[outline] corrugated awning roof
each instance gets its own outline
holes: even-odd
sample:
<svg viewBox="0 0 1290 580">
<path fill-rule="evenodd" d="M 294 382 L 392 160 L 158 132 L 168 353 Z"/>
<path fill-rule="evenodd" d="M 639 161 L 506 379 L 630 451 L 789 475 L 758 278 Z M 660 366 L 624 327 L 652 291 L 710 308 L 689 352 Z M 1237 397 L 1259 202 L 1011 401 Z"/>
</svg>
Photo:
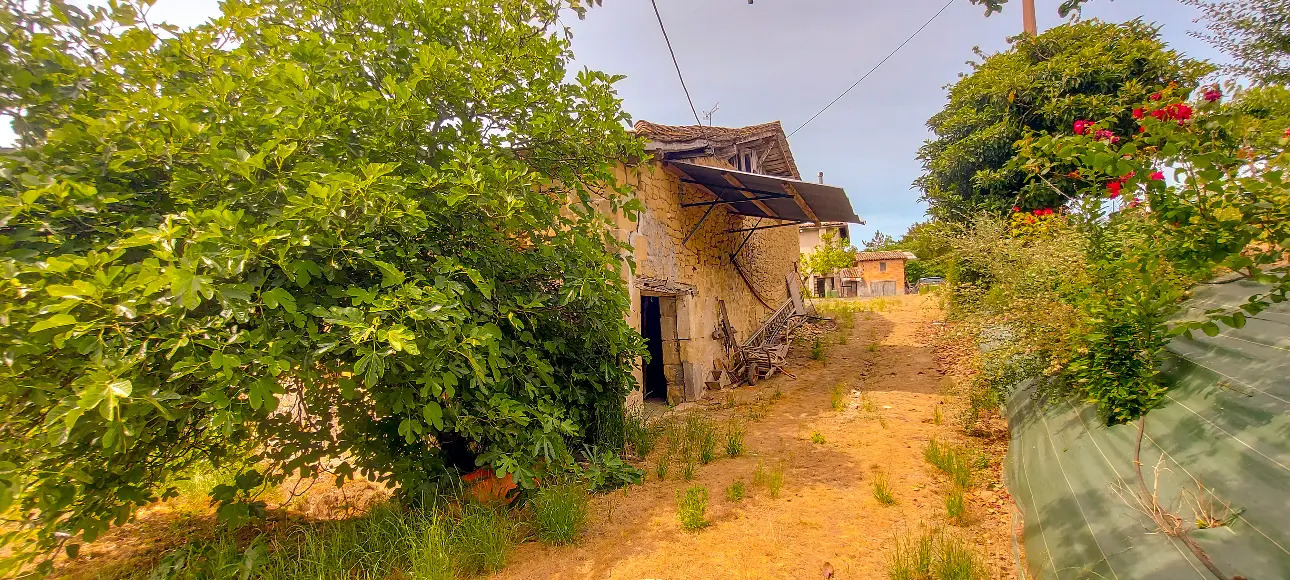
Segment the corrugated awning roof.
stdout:
<svg viewBox="0 0 1290 580">
<path fill-rule="evenodd" d="M 797 180 L 779 176 L 757 174 L 678 161 L 669 161 L 664 164 L 682 177 L 683 182 L 706 190 L 718 198 L 705 203 L 717 202 L 727 206 L 732 213 L 749 216 L 800 222 L 841 222 L 865 224 L 854 212 L 844 190 L 839 187 Z"/>
</svg>

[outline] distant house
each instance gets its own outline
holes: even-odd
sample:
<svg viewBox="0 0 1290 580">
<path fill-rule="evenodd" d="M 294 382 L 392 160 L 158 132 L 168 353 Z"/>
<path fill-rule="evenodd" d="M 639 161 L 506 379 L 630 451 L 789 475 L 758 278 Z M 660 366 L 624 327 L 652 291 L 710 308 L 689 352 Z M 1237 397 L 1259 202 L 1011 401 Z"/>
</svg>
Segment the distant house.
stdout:
<svg viewBox="0 0 1290 580">
<path fill-rule="evenodd" d="M 881 296 L 906 294 L 905 263 L 916 258 L 914 254 L 904 251 L 881 251 L 877 252 L 861 252 L 857 254 L 855 267 L 844 269 L 840 272 L 841 283 L 848 296 Z"/>
<path fill-rule="evenodd" d="M 643 389 L 628 397 L 632 406 L 643 398 L 676 403 L 701 399 L 718 365 L 726 356 L 723 316 L 729 323 L 733 340 L 744 341 L 790 298 L 789 281 L 797 283 L 799 252 L 792 244 L 799 225 L 826 221 L 859 222 L 842 188 L 802 181 L 783 129 L 778 122 L 739 128 L 662 125 L 639 121 L 633 130 L 645 140 L 650 159 L 620 167 L 620 183 L 630 184 L 644 209 L 636 221 L 616 217 L 616 235 L 630 246 L 636 268 L 622 272 L 631 296 L 630 324 L 643 334 L 650 357 L 637 376 Z"/>
<path fill-rule="evenodd" d="M 819 224 L 807 224 L 799 227 L 799 252 L 804 255 L 813 252 L 822 244 L 824 235 L 831 233 L 844 243 L 850 245 L 849 228 L 847 222 L 823 222 Z M 824 275 L 810 275 L 803 286 L 815 296 L 820 297 L 832 295 L 845 295 L 841 279 L 837 272 Z"/>
</svg>

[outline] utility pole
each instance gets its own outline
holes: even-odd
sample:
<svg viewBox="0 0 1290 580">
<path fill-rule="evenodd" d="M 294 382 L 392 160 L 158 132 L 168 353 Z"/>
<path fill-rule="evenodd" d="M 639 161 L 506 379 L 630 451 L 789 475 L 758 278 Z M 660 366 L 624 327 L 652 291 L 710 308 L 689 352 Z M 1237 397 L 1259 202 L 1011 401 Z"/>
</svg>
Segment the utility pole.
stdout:
<svg viewBox="0 0 1290 580">
<path fill-rule="evenodd" d="M 1037 30 L 1034 0 L 1023 0 L 1023 24 L 1024 32 L 1032 36 L 1037 36 Z"/>
</svg>

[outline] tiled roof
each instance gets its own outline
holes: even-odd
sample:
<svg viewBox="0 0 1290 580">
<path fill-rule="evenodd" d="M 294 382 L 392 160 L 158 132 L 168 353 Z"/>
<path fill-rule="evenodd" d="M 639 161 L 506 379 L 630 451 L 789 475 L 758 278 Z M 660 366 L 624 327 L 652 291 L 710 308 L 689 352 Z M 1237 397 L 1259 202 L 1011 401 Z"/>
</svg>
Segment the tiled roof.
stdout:
<svg viewBox="0 0 1290 580">
<path fill-rule="evenodd" d="M 856 254 L 856 262 L 891 260 L 901 260 L 916 259 L 915 255 L 909 252 L 903 251 L 881 251 L 877 252 L 860 252 Z"/>
<path fill-rule="evenodd" d="M 773 139 L 774 145 L 771 150 L 774 154 L 765 159 L 763 168 L 766 173 L 784 175 L 800 180 L 801 176 L 787 141 L 786 135 L 779 121 L 737 128 L 696 125 L 677 126 L 657 124 L 642 120 L 635 123 L 634 130 L 637 134 L 652 141 L 657 149 L 660 143 L 664 151 L 675 151 L 681 148 L 680 144 L 692 144 L 699 146 L 727 147 L 768 138 Z"/>
<path fill-rule="evenodd" d="M 635 132 L 643 137 L 662 142 L 682 142 L 703 139 L 707 140 L 736 142 L 764 137 L 777 132 L 783 133 L 782 125 L 778 121 L 745 127 L 735 128 L 695 125 L 676 126 L 657 124 L 642 120 L 636 122 L 634 128 Z"/>
</svg>

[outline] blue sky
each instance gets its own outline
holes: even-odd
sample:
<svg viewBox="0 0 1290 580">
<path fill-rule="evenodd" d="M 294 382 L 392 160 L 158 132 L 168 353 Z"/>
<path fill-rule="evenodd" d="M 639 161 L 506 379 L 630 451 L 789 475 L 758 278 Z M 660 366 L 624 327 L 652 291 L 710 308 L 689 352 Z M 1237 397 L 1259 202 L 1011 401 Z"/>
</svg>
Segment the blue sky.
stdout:
<svg viewBox="0 0 1290 580">
<path fill-rule="evenodd" d="M 790 132 L 855 81 L 944 5 L 945 0 L 860 1 L 826 0 L 720 0 L 656 0 L 697 109 L 702 112 L 718 105 L 712 121 L 719 126 L 740 126 L 780 120 Z M 899 53 L 789 141 L 803 176 L 810 179 L 823 170 L 826 183 L 844 187 L 866 226 L 852 226 L 853 240 L 867 240 L 876 229 L 897 236 L 922 217 L 925 209 L 911 183 L 921 173 L 915 152 L 929 135 L 924 122 L 945 104 L 945 85 L 967 70 L 974 45 L 990 53 L 1007 48 L 1006 37 L 1021 30 L 1020 0 L 1009 2 L 1004 13 L 985 18 L 983 8 L 963 0 L 957 0 Z M 604 0 L 604 6 L 591 9 L 581 22 L 571 15 L 563 22 L 572 29 L 578 65 L 627 76 L 617 87 L 631 117 L 666 124 L 690 124 L 694 122 L 648 0 Z M 1193 57 L 1217 61 L 1222 58 L 1205 43 L 1188 35 L 1197 12 L 1173 0 L 1090 0 L 1082 16 L 1118 22 L 1140 17 L 1162 26 L 1162 36 L 1169 45 Z M 216 0 L 157 0 L 150 18 L 185 26 L 201 22 L 219 11 Z M 1040 30 L 1062 23 L 1055 10 L 1060 0 L 1036 0 Z"/>
</svg>

